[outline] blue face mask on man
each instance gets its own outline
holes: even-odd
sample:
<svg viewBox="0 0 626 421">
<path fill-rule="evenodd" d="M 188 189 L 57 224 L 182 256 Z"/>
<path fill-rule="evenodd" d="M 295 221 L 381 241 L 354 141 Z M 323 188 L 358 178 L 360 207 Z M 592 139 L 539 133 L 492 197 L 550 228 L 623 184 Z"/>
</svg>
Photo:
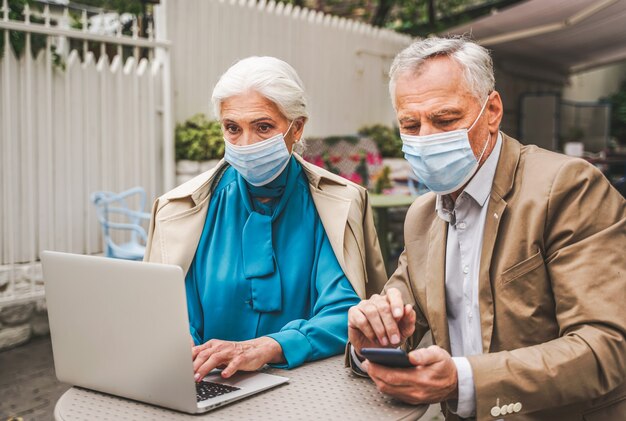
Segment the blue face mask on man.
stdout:
<svg viewBox="0 0 626 421">
<path fill-rule="evenodd" d="M 478 116 L 468 129 L 461 129 L 424 136 L 414 136 L 400 133 L 403 144 L 403 151 L 414 172 L 420 181 L 436 194 L 443 195 L 456 191 L 469 181 L 478 169 L 479 163 L 491 139 L 489 135 L 478 160 L 474 155 L 469 140 L 468 133 L 474 126 L 482 114 L 488 101 L 487 97 Z"/>
<path fill-rule="evenodd" d="M 250 184 L 254 186 L 262 186 L 268 184 L 279 176 L 286 167 L 289 161 L 291 155 L 286 146 L 284 136 L 286 136 L 295 120 L 293 120 L 284 135 L 281 133 L 266 140 L 249 145 L 243 146 L 234 145 L 225 138 L 225 160 L 238 171 L 245 180 Z"/>
</svg>

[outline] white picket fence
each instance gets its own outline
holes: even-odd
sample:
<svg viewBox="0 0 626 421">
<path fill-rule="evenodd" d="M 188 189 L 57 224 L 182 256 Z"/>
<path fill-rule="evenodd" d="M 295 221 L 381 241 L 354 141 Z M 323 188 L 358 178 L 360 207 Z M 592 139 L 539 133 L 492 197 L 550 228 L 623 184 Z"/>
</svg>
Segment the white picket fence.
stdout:
<svg viewBox="0 0 626 421">
<path fill-rule="evenodd" d="M 221 74 L 237 60 L 252 55 L 270 55 L 282 58 L 294 66 L 304 81 L 310 100 L 310 119 L 305 136 L 320 136 L 354 133 L 359 127 L 376 123 L 389 124 L 395 120 L 387 92 L 388 70 L 394 55 L 412 40 L 408 37 L 360 23 L 273 1 L 239 0 L 163 0 L 156 8 L 156 34 L 145 39 L 138 36 L 136 24 L 132 36 L 91 33 L 83 14 L 83 31 L 69 28 L 66 10 L 64 16 L 65 27 L 55 24 L 47 7 L 43 10 L 44 24 L 31 22 L 29 10 L 22 20 L 9 20 L 7 2 L 3 0 L 0 29 L 5 35 L 4 55 L 0 60 L 0 306 L 43 297 L 39 258 L 40 250 L 49 249 L 79 253 L 97 253 L 102 250 L 101 233 L 88 195 L 95 190 L 121 191 L 139 184 L 146 189 L 149 200 L 174 186 L 173 121 L 182 121 L 199 111 L 211 115 L 209 104 L 211 90 Z M 13 54 L 7 34 L 12 31 L 24 33 L 29 51 L 32 33 L 47 36 L 46 47 L 35 59 L 28 53 L 19 58 Z M 52 45 L 67 45 L 66 39 L 82 40 L 84 55 L 59 49 L 66 64 L 64 69 L 54 64 Z M 150 49 L 150 59 L 122 58 L 122 46 Z M 88 42 L 101 44 L 101 57 L 97 60 L 87 50 Z M 104 44 L 117 46 L 117 54 L 107 59 L 105 53 Z"/>
<path fill-rule="evenodd" d="M 223 72 L 237 60 L 252 55 L 269 55 L 283 59 L 292 65 L 303 80 L 310 102 L 310 119 L 305 131 L 305 136 L 320 136 L 354 134 L 360 127 L 377 123 L 390 124 L 396 120 L 388 95 L 388 71 L 394 55 L 411 42 L 410 37 L 361 23 L 274 1 L 240 0 L 162 0 L 155 13 L 167 15 L 167 27 L 157 26 L 156 32 L 166 31 L 166 38 L 172 41 L 172 72 L 174 91 L 174 118 L 179 123 L 200 111 L 212 116 L 209 102 L 213 87 Z"/>
<path fill-rule="evenodd" d="M 84 31 L 52 26 L 48 7 L 43 12 L 44 24 L 30 23 L 30 11 L 26 9 L 24 21 L 9 20 L 5 0 L 0 29 L 5 31 L 4 53 L 0 63 L 0 306 L 43 296 L 40 268 L 37 263 L 40 251 L 45 249 L 91 254 L 103 251 L 101 230 L 89 197 L 92 192 L 102 190 L 118 192 L 136 186 L 145 187 L 149 202 L 173 183 L 172 139 L 168 69 L 168 41 L 138 38 L 136 25 L 133 36 L 95 34 Z M 26 52 L 18 59 L 9 44 L 9 31 L 26 33 L 26 51 L 30 51 L 31 33 L 47 35 L 46 48 L 35 58 Z M 84 59 L 74 50 L 64 57 L 65 69 L 53 63 L 52 44 L 59 37 L 83 40 Z M 110 59 L 103 53 L 96 62 L 93 54 L 87 51 L 87 41 L 117 45 L 118 54 Z M 149 48 L 151 59 L 121 58 L 122 46 Z"/>
</svg>

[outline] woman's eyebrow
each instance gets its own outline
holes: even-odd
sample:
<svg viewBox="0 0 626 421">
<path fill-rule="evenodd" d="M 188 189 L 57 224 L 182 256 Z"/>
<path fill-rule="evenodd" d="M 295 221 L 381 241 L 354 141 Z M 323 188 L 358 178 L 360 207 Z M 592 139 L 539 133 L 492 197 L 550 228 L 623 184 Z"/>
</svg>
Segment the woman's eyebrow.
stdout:
<svg viewBox="0 0 626 421">
<path fill-rule="evenodd" d="M 264 121 L 269 121 L 273 123 L 274 123 L 274 120 L 270 117 L 260 117 L 262 118 L 258 118 L 251 121 L 252 124 Z"/>
<path fill-rule="evenodd" d="M 270 117 L 260 117 L 250 121 L 250 124 L 253 124 L 264 121 L 268 121 L 274 123 L 276 122 Z M 238 122 L 229 118 L 224 118 L 222 121 L 222 123 L 228 123 L 239 124 Z"/>
</svg>

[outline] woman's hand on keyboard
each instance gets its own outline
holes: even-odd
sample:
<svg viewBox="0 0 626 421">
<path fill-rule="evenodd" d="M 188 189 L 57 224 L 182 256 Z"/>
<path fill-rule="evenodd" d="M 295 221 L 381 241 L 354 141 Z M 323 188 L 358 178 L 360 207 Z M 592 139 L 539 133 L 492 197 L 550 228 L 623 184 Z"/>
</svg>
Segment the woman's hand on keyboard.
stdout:
<svg viewBox="0 0 626 421">
<path fill-rule="evenodd" d="M 261 337 L 255 339 L 239 342 L 227 341 L 212 339 L 201 345 L 192 347 L 192 352 L 194 372 L 194 379 L 198 382 L 202 380 L 210 371 L 216 368 L 223 368 L 222 377 L 227 378 L 231 376 L 238 371 L 253 371 L 258 369 L 269 363 L 279 363 L 284 362 L 284 358 L 281 346 L 274 339 L 267 337 Z"/>
</svg>

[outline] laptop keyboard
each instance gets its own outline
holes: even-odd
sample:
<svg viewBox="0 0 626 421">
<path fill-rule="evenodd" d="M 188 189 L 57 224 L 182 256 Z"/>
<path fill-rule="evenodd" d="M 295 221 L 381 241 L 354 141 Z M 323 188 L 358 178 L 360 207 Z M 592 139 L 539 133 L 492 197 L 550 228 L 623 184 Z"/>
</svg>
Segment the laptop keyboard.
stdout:
<svg viewBox="0 0 626 421">
<path fill-rule="evenodd" d="M 240 388 L 223 384 L 216 383 L 204 381 L 200 381 L 202 382 L 196 383 L 197 401 L 199 402 L 235 391 L 240 390 Z"/>
</svg>

